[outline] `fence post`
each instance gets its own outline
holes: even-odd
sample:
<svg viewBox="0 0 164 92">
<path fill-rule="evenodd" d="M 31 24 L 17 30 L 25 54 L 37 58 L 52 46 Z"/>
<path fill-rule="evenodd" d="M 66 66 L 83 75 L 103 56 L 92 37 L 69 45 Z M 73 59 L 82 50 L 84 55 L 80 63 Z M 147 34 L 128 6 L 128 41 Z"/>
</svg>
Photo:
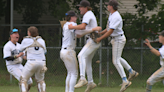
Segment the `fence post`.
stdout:
<svg viewBox="0 0 164 92">
<path fill-rule="evenodd" d="M 100 58 L 99 71 L 99 83 L 101 83 L 102 75 L 101 77 L 102 73 L 102 47 L 101 49 L 102 45 L 101 43 L 100 50 L 100 54 L 99 58 Z M 100 0 L 100 25 L 102 28 L 102 0 Z"/>
<path fill-rule="evenodd" d="M 13 14 L 14 2 L 13 4 L 14 0 L 11 0 L 10 5 L 11 3 L 10 14 L 11 12 L 10 17 L 10 30 L 14 29 L 13 28 Z M 10 83 L 12 83 L 12 75 L 10 73 Z"/>
<path fill-rule="evenodd" d="M 109 48 L 107 46 L 107 86 L 109 86 Z"/>
<path fill-rule="evenodd" d="M 140 73 L 142 76 L 143 68 L 143 38 L 141 36 L 141 64 L 140 69 Z M 144 31 L 144 27 L 143 23 L 141 27 L 142 29 L 141 30 L 142 32 L 141 33 Z"/>
</svg>

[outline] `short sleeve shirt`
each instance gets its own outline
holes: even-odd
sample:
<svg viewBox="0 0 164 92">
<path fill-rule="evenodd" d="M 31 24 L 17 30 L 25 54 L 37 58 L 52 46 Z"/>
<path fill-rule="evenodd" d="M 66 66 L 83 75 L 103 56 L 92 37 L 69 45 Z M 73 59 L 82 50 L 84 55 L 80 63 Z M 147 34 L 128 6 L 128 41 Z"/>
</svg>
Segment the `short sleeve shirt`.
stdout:
<svg viewBox="0 0 164 92">
<path fill-rule="evenodd" d="M 122 31 L 123 23 L 122 18 L 118 11 L 113 12 L 115 13 L 109 15 L 108 21 L 107 25 L 108 23 L 107 31 L 109 31 L 109 29 L 114 29 L 113 34 L 112 32 L 111 36 L 119 36 L 120 34 L 124 34 L 123 29 Z"/>
<path fill-rule="evenodd" d="M 62 48 L 69 47 L 75 48 L 76 47 L 76 43 L 75 30 L 73 29 L 70 30 L 68 27 L 68 25 L 72 24 L 74 26 L 78 25 L 76 24 L 78 23 L 70 22 L 66 22 L 63 27 L 63 31 L 62 35 L 63 33 L 62 44 Z"/>
<path fill-rule="evenodd" d="M 82 21 L 82 23 L 86 23 L 87 24 L 86 29 L 86 30 L 91 29 L 95 27 L 97 27 L 97 21 L 95 16 L 93 12 L 91 11 L 87 11 L 84 15 Z"/>
<path fill-rule="evenodd" d="M 3 58 L 5 58 L 11 56 L 18 55 L 20 52 L 20 44 L 18 43 L 15 44 L 10 41 L 9 41 L 4 45 L 3 50 Z M 14 62 L 10 60 L 11 61 L 7 61 L 6 59 L 6 65 L 11 65 L 16 64 Z"/>
</svg>

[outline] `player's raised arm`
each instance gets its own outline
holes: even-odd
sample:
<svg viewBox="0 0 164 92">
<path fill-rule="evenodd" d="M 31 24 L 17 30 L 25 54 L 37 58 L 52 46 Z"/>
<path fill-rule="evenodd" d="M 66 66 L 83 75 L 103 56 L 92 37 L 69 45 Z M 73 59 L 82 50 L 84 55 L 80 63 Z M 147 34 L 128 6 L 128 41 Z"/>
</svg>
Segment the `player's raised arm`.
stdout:
<svg viewBox="0 0 164 92">
<path fill-rule="evenodd" d="M 161 55 L 159 51 L 152 47 L 152 45 L 151 45 L 149 40 L 147 39 L 145 39 L 146 42 L 145 43 L 150 49 L 151 52 L 158 56 L 160 56 Z"/>
<path fill-rule="evenodd" d="M 85 23 L 83 23 L 76 26 L 71 25 L 73 24 L 68 25 L 69 30 L 70 29 L 83 30 L 84 30 L 87 24 Z"/>
</svg>

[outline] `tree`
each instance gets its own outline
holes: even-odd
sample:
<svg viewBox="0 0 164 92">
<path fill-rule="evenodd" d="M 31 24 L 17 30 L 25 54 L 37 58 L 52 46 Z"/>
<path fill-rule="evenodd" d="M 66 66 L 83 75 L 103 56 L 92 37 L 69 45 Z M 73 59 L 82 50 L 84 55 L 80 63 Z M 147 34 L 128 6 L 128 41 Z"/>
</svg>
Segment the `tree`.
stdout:
<svg viewBox="0 0 164 92">
<path fill-rule="evenodd" d="M 40 23 L 39 18 L 43 16 L 42 15 L 46 13 L 46 8 L 44 4 L 46 3 L 42 0 L 24 0 L 26 1 L 22 0 L 15 0 L 14 3 L 14 7 L 15 5 L 14 9 L 23 15 L 23 19 L 22 22 L 28 24 L 36 24 Z"/>
<path fill-rule="evenodd" d="M 134 5 L 138 12 L 138 13 L 142 15 L 143 14 L 147 13 L 148 11 L 152 11 L 153 10 L 160 4 L 161 0 L 136 0 L 140 3 L 138 3 Z"/>
<path fill-rule="evenodd" d="M 67 0 L 49 0 L 48 3 L 49 5 L 48 10 L 49 10 L 51 15 L 60 20 L 65 17 L 65 13 L 69 10 L 70 10 L 70 8 L 68 4 L 67 2 L 66 4 Z M 58 22 L 59 24 L 59 21 Z"/>
<path fill-rule="evenodd" d="M 0 0 L 0 12 L 1 10 L 0 15 L 0 21 L 2 16 L 3 17 L 5 12 L 4 7 L 5 9 L 5 1 L 4 0 Z"/>
<path fill-rule="evenodd" d="M 159 24 L 162 19 L 163 14 L 162 9 L 164 9 L 164 8 L 161 7 L 158 11 L 159 13 L 157 14 L 161 16 L 157 16 L 156 14 L 151 16 L 151 17 L 146 16 L 143 14 L 149 13 L 147 12 L 152 11 L 158 8 L 157 6 L 161 5 L 159 4 L 161 0 L 136 0 L 140 2 L 134 5 L 134 6 L 137 10 L 138 14 L 136 14 L 126 13 L 122 14 L 122 16 L 124 20 L 124 26 L 123 28 L 125 32 L 127 39 L 127 45 L 125 46 L 140 46 L 141 42 L 141 39 L 144 39 L 148 37 L 152 39 L 152 40 L 157 39 L 157 35 L 156 37 L 157 31 L 159 31 L 161 27 L 158 27 L 162 24 Z"/>
</svg>

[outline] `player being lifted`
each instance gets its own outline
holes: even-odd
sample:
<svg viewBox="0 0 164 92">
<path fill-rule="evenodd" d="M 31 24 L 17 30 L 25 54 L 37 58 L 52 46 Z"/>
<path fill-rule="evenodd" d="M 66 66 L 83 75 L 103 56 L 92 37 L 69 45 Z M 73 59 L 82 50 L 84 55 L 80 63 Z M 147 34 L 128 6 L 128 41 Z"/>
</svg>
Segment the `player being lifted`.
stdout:
<svg viewBox="0 0 164 92">
<path fill-rule="evenodd" d="M 85 35 L 86 34 L 90 33 L 94 31 L 100 31 L 101 29 L 101 27 L 96 27 L 92 29 L 84 30 L 78 30 L 70 29 L 69 30 L 68 25 L 71 24 L 75 26 L 77 25 L 76 23 L 77 17 L 76 13 L 73 11 L 68 11 L 66 14 L 66 18 L 65 18 L 67 22 L 64 24 L 63 29 L 62 47 L 62 48 L 60 52 L 60 57 L 63 61 L 67 70 L 67 74 L 65 88 L 65 92 L 74 92 L 74 86 L 75 86 L 78 74 L 78 68 L 76 56 L 76 52 L 74 50 L 76 46 L 76 38 L 79 38 Z"/>
<path fill-rule="evenodd" d="M 122 84 L 122 88 L 121 86 L 120 92 L 123 92 L 128 87 L 132 84 L 131 83 L 132 78 L 136 77 L 140 74 L 139 73 L 133 70 L 126 60 L 121 57 L 124 46 L 126 42 L 126 38 L 125 37 L 123 29 L 122 31 L 123 23 L 122 18 L 118 11 L 117 12 L 118 8 L 118 2 L 115 0 L 111 0 L 105 4 L 109 5 L 107 7 L 107 8 L 110 13 L 107 23 L 107 28 L 101 32 L 100 33 L 100 34 L 104 34 L 103 35 L 95 40 L 98 42 L 99 42 L 103 39 L 108 37 L 111 36 L 112 40 L 111 39 L 112 49 L 112 57 L 113 63 L 120 75 L 122 79 L 123 83 Z M 128 80 L 125 73 L 124 68 L 129 71 L 129 75 Z"/>
<path fill-rule="evenodd" d="M 36 27 L 32 26 L 28 28 L 27 32 L 28 36 L 24 37 L 24 39 L 22 41 L 20 48 L 21 51 L 27 51 L 27 61 L 23 69 L 23 73 L 22 74 L 20 83 L 21 87 L 21 92 L 27 92 L 27 80 L 34 74 L 35 74 L 35 78 L 38 84 L 37 83 L 38 88 L 38 92 L 46 92 L 46 85 L 44 81 L 44 79 L 45 71 L 47 70 L 46 65 L 46 61 L 45 54 L 47 50 L 46 49 L 45 41 L 39 36 L 38 29 Z"/>
<path fill-rule="evenodd" d="M 162 31 L 159 35 L 159 43 L 162 43 L 162 46 L 159 50 L 159 51 L 152 47 L 148 39 L 144 40 L 147 42 L 145 44 L 149 47 L 151 52 L 158 56 L 160 56 L 160 63 L 161 67 L 148 78 L 147 83 L 146 92 L 151 92 L 152 86 L 153 85 L 157 82 L 160 81 L 162 81 L 164 77 L 164 31 Z"/>
<path fill-rule="evenodd" d="M 22 74 L 23 66 L 22 64 L 23 56 L 24 53 L 22 52 L 20 52 L 20 44 L 18 43 L 19 37 L 18 29 L 14 28 L 16 29 L 11 30 L 10 32 L 10 36 L 9 40 L 4 46 L 3 51 L 3 55 L 5 56 L 3 56 L 6 61 L 6 65 L 8 72 L 12 75 L 19 81 L 20 81 L 20 78 Z M 30 77 L 27 83 L 28 85 L 28 89 L 26 90 L 29 90 L 33 82 L 31 78 Z"/>
<path fill-rule="evenodd" d="M 89 92 L 94 88 L 97 86 L 94 82 L 93 80 L 92 71 L 92 59 L 96 51 L 100 46 L 100 43 L 95 43 L 90 37 L 88 33 L 87 35 L 85 35 L 86 40 L 87 40 L 85 45 L 82 49 L 78 55 L 78 58 L 80 70 L 80 78 L 78 82 L 75 86 L 75 88 L 78 88 L 83 86 L 87 84 L 88 82 L 87 90 L 86 88 L 85 92 Z M 91 29 L 95 27 L 97 27 L 97 21 L 95 16 L 93 12 L 91 11 L 92 9 L 90 6 L 90 5 L 89 1 L 85 0 L 82 0 L 79 5 L 76 6 L 79 6 L 80 14 L 82 14 L 83 15 L 82 24 L 76 25 L 78 26 L 70 25 L 68 27 L 69 29 L 86 30 Z M 86 80 L 85 75 L 85 70 L 87 74 L 87 77 L 88 81 Z"/>
</svg>

